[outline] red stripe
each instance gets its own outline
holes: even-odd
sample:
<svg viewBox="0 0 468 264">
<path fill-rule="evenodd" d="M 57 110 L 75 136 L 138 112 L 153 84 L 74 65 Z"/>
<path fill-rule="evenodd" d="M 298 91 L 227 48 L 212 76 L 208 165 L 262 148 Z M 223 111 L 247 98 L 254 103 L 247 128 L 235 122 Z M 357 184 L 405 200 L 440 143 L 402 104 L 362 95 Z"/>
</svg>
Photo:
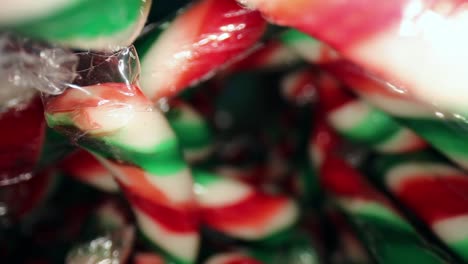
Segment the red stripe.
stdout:
<svg viewBox="0 0 468 264">
<path fill-rule="evenodd" d="M 285 48 L 282 43 L 276 40 L 273 40 L 268 42 L 260 48 L 254 52 L 244 59 L 233 65 L 230 68 L 231 71 L 244 71 L 257 69 L 270 66 L 271 61 L 275 54 L 279 52 Z"/>
<path fill-rule="evenodd" d="M 151 201 L 133 193 L 130 189 L 126 188 L 124 185 L 120 185 L 124 192 L 126 197 L 135 208 L 142 211 L 154 221 L 165 227 L 168 230 L 178 233 L 192 233 L 198 231 L 198 215 L 196 212 L 194 207 L 188 206 L 184 208 L 177 209 L 168 207 Z"/>
<path fill-rule="evenodd" d="M 350 166 L 343 160 L 332 155 L 330 155 L 325 160 L 321 169 L 321 180 L 323 188 L 337 196 L 353 198 L 358 198 L 368 200 L 372 200 L 387 203 L 384 197 L 374 190 L 372 186 L 368 184 L 360 173 L 360 172 Z"/>
<path fill-rule="evenodd" d="M 426 221 L 430 223 L 465 214 L 468 214 L 468 177 L 459 175 L 438 177 L 437 175 L 429 175 L 411 175 L 419 178 L 411 177 L 400 184 L 398 189 L 394 191 L 397 197 L 399 198 L 418 215 Z"/>
<path fill-rule="evenodd" d="M 235 204 L 219 208 L 201 208 L 201 213 L 202 221 L 208 225 L 224 231 L 234 231 L 240 227 L 245 227 L 263 229 L 270 219 L 282 211 L 280 210 L 287 205 L 289 201 L 286 197 L 278 196 L 272 196 L 260 193 L 253 193 L 253 194 L 241 201 Z"/>
<path fill-rule="evenodd" d="M 262 264 L 262 263 L 254 259 L 247 257 L 240 257 L 240 256 L 233 259 L 231 259 L 225 262 L 224 264 Z"/>
<path fill-rule="evenodd" d="M 364 39 L 381 32 L 393 25 L 397 25 L 401 19 L 402 13 L 408 0 L 377 1 L 373 0 L 356 0 L 352 1 L 334 0 L 321 1 L 303 0 L 264 0 L 251 2 L 260 2 L 260 10 L 264 12 L 264 15 L 277 24 L 294 27 L 311 35 L 321 39 L 339 49 L 347 49 Z"/>
<path fill-rule="evenodd" d="M 108 170 L 95 158 L 91 154 L 84 150 L 79 150 L 66 157 L 60 164 L 60 168 L 68 175 L 79 178 L 84 179 L 92 179 L 98 177 L 112 177 Z"/>
<path fill-rule="evenodd" d="M 321 67 L 330 73 L 335 77 L 347 84 L 352 90 L 359 93 L 370 94 L 374 94 L 386 96 L 402 100 L 406 100 L 410 99 L 407 92 L 403 93 L 394 89 L 394 86 L 392 86 L 387 82 L 383 81 L 367 72 L 358 66 L 350 62 L 343 59 L 339 59 L 332 62 L 326 63 L 321 65 Z"/>
<path fill-rule="evenodd" d="M 327 74 L 322 74 L 319 79 L 317 83 L 318 93 L 320 100 L 320 104 L 326 112 L 330 112 L 337 109 L 342 107 L 347 104 L 357 100 L 355 96 L 343 87 L 343 85 L 337 80 Z"/>
</svg>

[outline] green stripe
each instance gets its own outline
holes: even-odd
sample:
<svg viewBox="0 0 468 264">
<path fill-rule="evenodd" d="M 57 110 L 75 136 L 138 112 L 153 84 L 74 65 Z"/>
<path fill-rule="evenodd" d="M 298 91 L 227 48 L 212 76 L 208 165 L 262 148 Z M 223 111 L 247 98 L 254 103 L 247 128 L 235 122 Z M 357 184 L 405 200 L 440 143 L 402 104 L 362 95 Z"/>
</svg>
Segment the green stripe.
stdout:
<svg viewBox="0 0 468 264">
<path fill-rule="evenodd" d="M 147 150 L 143 150 L 130 147 L 118 141 L 112 136 L 96 136 L 88 135 L 75 138 L 75 141 L 81 146 L 92 152 L 97 154 L 102 157 L 137 166 L 150 173 L 159 176 L 169 176 L 186 168 L 186 164 L 178 142 L 176 137 L 170 138 L 153 147 L 149 146 Z M 46 119 L 49 125 L 64 134 L 75 137 L 84 133 L 72 125 L 68 115 L 54 115 L 46 114 Z"/>
<path fill-rule="evenodd" d="M 399 217 L 385 208 L 377 209 L 378 204 L 368 208 L 361 212 L 348 214 L 349 219 L 362 239 L 364 243 L 378 263 L 390 264 L 411 263 L 449 263 L 442 256 L 438 249 L 434 248 L 421 239 L 414 229 L 410 225 L 400 218 L 400 220 L 395 220 Z"/>
<path fill-rule="evenodd" d="M 176 138 L 171 138 L 164 141 L 147 152 L 143 152 L 139 150 L 131 148 L 119 142 L 115 142 L 111 139 L 103 139 L 108 142 L 107 146 L 111 145 L 114 146 L 107 151 L 102 149 L 98 150 L 98 153 L 105 156 L 109 156 L 117 160 L 121 160 L 138 166 L 150 173 L 159 176 L 169 176 L 182 170 L 187 168 L 183 156 Z"/>
<path fill-rule="evenodd" d="M 460 122 L 447 120 L 427 119 L 415 119 L 399 118 L 400 121 L 412 129 L 437 149 L 448 156 L 455 159 L 468 158 L 468 137 L 467 124 Z"/>
<path fill-rule="evenodd" d="M 178 138 L 183 149 L 199 149 L 204 148 L 212 144 L 212 138 L 211 131 L 207 124 L 203 122 L 198 122 L 195 120 L 191 122 L 190 121 L 172 118 L 168 115 L 168 120 L 170 124 Z"/>
<path fill-rule="evenodd" d="M 222 177 L 213 173 L 198 169 L 194 169 L 192 172 L 192 175 L 195 183 L 203 186 L 206 187 L 221 180 L 223 178 Z"/>
<path fill-rule="evenodd" d="M 290 29 L 282 33 L 280 37 L 282 42 L 286 43 L 287 44 L 292 44 L 296 42 L 309 41 L 307 42 L 315 43 L 317 42 L 315 39 L 306 34 L 294 29 Z"/>
<path fill-rule="evenodd" d="M 101 36 L 108 36 L 122 31 L 126 29 L 138 20 L 140 16 L 140 11 L 145 2 L 141 0 L 116 0 L 110 1 L 82 0 L 50 16 L 39 19 L 26 22 L 16 26 L 11 30 L 30 36 L 52 40 L 65 40 L 78 37 L 87 38 L 91 38 Z"/>
<path fill-rule="evenodd" d="M 459 256 L 463 259 L 463 260 L 468 261 L 468 238 L 467 238 L 460 241 L 448 243 L 448 246 Z"/>
<path fill-rule="evenodd" d="M 373 146 L 380 144 L 388 140 L 392 137 L 402 129 L 400 125 L 392 118 L 385 113 L 381 111 L 371 107 L 369 107 L 369 111 L 365 118 L 364 118 L 357 124 L 352 128 L 348 130 L 339 130 L 340 134 L 348 139 L 357 143 L 361 143 Z"/>
</svg>

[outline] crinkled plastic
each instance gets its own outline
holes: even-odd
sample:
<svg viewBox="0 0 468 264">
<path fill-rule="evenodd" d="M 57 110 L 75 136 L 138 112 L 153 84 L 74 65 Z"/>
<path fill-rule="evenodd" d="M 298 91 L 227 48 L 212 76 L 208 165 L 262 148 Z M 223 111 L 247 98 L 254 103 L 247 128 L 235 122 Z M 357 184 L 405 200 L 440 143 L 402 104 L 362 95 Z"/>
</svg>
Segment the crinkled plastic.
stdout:
<svg viewBox="0 0 468 264">
<path fill-rule="evenodd" d="M 36 41 L 19 36 L 3 32 L 0 36 L 0 80 L 2 84 L 0 91 L 0 110 L 8 108 L 27 101 L 32 98 L 37 91 L 49 94 L 59 94 L 65 90 L 68 84 L 72 82 L 76 76 L 75 70 L 78 62 L 78 57 L 70 51 L 55 45 Z"/>
<path fill-rule="evenodd" d="M 129 226 L 125 226 L 110 234 L 105 236 L 99 237 L 91 241 L 75 247 L 67 256 L 66 261 L 67 264 L 85 264 L 96 263 L 117 264 L 126 263 L 133 245 L 135 233 L 134 227 Z"/>
</svg>

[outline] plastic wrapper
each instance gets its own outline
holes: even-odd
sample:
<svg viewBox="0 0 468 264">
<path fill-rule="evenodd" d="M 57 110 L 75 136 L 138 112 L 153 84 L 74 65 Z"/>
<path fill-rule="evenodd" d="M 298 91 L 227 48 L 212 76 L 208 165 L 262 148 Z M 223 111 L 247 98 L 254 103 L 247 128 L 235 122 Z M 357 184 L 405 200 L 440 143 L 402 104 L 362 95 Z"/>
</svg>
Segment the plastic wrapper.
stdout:
<svg viewBox="0 0 468 264">
<path fill-rule="evenodd" d="M 75 77 L 75 70 L 78 62 L 78 58 L 74 54 L 67 50 L 54 45 L 39 42 L 12 34 L 2 33 L 0 37 L 0 79 L 2 83 L 2 89 L 0 89 L 0 111 L 19 104 L 28 102 L 35 94 L 38 91 L 49 94 L 58 94 L 62 92 L 67 88 L 66 84 L 71 83 Z"/>
</svg>

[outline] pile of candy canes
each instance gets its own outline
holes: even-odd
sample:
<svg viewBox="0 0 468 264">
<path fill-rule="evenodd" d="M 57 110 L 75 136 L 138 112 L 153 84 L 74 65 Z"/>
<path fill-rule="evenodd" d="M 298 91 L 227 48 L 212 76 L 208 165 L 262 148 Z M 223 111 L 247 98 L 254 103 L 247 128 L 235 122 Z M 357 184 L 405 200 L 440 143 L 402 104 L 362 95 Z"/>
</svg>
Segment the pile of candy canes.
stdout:
<svg viewBox="0 0 468 264">
<path fill-rule="evenodd" d="M 3 2 L 0 9 L 0 263 L 24 263 L 247 264 L 386 263 L 468 263 L 468 86 L 468 48 L 468 2 L 464 0 L 203 0 L 187 1 L 116 0 L 102 1 L 75 0 L 20 0 Z"/>
</svg>

